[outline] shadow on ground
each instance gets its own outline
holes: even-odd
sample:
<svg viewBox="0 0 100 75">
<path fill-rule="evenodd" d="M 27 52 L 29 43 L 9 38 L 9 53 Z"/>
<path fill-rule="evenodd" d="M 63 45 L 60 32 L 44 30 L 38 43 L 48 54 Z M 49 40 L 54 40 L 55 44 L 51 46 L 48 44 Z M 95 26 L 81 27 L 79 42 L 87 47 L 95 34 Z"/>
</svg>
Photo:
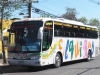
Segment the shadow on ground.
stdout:
<svg viewBox="0 0 100 75">
<path fill-rule="evenodd" d="M 32 72 L 37 72 L 51 69 L 55 69 L 53 65 L 48 65 L 50 66 L 38 67 L 28 67 L 30 68 L 26 67 L 14 66 L 3 66 L 0 71 L 0 72 L 5 73 L 19 73 Z M 75 64 L 82 63 L 86 62 L 86 60 L 77 60 L 79 61 L 74 61 L 63 63 L 61 67 Z"/>
</svg>

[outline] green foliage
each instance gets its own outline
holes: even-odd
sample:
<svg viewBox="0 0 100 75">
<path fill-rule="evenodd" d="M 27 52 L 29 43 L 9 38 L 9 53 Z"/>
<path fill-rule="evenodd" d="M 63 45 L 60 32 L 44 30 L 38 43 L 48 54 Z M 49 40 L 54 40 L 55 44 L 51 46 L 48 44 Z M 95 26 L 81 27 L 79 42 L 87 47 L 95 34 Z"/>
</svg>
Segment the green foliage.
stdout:
<svg viewBox="0 0 100 75">
<path fill-rule="evenodd" d="M 95 19 L 90 19 L 89 24 L 93 26 L 98 26 L 96 27 L 100 26 L 100 24 L 99 20 L 94 18 Z"/>
<path fill-rule="evenodd" d="M 98 19 L 94 18 L 93 18 L 89 20 L 85 17 L 78 18 L 76 17 L 77 13 L 76 9 L 74 8 L 67 8 L 66 10 L 66 14 L 65 12 L 61 17 L 66 18 L 64 19 L 76 20 L 81 22 L 85 24 L 86 25 L 97 26 L 99 29 L 99 33 L 100 31 L 100 21 Z"/>
<path fill-rule="evenodd" d="M 67 7 L 66 11 L 67 10 L 65 14 L 62 15 L 63 18 L 73 20 L 78 20 L 76 18 L 77 12 L 75 8 L 70 8 Z"/>
<path fill-rule="evenodd" d="M 20 8 L 21 8 L 22 4 L 23 3 L 19 1 L 19 2 L 16 0 L 8 0 L 10 1 L 6 0 L 0 0 L 0 17 L 2 15 L 2 11 L 4 16 L 2 17 L 5 19 L 9 19 L 12 15 L 12 11 L 13 13 L 15 9 L 16 10 Z M 17 3 L 15 2 L 13 1 L 17 1 Z"/>
<path fill-rule="evenodd" d="M 88 19 L 86 17 L 82 17 L 78 19 L 77 20 L 85 24 L 88 24 Z"/>
</svg>

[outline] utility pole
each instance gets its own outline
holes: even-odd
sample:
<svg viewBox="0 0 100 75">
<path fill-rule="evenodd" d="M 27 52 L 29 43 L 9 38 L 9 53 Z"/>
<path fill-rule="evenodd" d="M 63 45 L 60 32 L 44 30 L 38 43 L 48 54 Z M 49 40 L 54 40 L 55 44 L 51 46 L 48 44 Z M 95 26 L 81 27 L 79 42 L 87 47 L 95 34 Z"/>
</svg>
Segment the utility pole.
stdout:
<svg viewBox="0 0 100 75">
<path fill-rule="evenodd" d="M 29 0 L 28 7 L 28 18 L 32 18 L 32 3 L 38 3 L 38 0 L 33 1 L 35 0 L 31 1 L 33 0 Z"/>
<path fill-rule="evenodd" d="M 31 18 L 32 16 L 32 0 L 29 0 L 28 7 L 28 17 Z"/>
</svg>

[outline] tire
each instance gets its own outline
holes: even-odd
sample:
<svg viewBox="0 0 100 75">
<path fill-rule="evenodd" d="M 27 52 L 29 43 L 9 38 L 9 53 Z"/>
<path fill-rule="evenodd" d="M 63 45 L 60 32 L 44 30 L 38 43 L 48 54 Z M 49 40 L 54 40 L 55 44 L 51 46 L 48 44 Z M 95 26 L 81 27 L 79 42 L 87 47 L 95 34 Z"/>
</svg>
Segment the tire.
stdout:
<svg viewBox="0 0 100 75">
<path fill-rule="evenodd" d="M 92 57 L 91 51 L 89 50 L 88 52 L 87 61 L 90 61 Z"/>
<path fill-rule="evenodd" d="M 55 65 L 54 63 L 55 68 L 57 68 L 61 66 L 61 57 L 59 53 L 57 53 L 55 59 Z"/>
</svg>

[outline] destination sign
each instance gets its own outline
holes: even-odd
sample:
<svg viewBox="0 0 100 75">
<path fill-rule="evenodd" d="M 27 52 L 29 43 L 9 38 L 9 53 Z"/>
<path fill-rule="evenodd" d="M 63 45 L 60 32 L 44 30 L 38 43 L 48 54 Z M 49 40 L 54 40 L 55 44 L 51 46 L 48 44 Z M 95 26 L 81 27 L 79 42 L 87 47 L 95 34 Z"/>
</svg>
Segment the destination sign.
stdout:
<svg viewBox="0 0 100 75">
<path fill-rule="evenodd" d="M 37 26 L 35 25 L 13 25 L 13 28 L 17 28 L 15 29 L 20 28 L 35 28 Z"/>
</svg>

